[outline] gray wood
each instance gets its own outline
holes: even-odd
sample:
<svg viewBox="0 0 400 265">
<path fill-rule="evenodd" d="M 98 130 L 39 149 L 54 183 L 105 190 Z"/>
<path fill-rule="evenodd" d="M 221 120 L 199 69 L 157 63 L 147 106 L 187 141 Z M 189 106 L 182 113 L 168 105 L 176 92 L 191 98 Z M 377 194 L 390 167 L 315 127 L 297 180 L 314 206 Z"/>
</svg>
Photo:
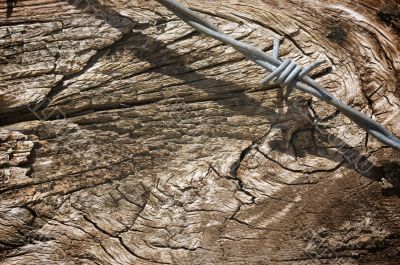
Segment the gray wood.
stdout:
<svg viewBox="0 0 400 265">
<path fill-rule="evenodd" d="M 268 74 L 227 46 L 199 34 L 155 1 L 89 1 L 28 0 L 0 3 L 0 180 L 0 264 L 263 264 L 400 264 L 400 208 L 399 191 L 400 161 L 399 152 L 384 146 L 326 103 L 296 91 L 287 106 L 282 103 L 275 86 L 260 87 L 259 82 Z M 273 35 L 283 36 L 280 55 L 306 65 L 318 59 L 328 60 L 311 74 L 336 97 L 380 122 L 396 135 L 400 136 L 399 88 L 400 52 L 400 36 L 396 28 L 398 4 L 386 1 L 312 1 L 254 1 L 181 1 L 183 4 L 201 13 L 225 32 L 272 53 Z"/>
</svg>

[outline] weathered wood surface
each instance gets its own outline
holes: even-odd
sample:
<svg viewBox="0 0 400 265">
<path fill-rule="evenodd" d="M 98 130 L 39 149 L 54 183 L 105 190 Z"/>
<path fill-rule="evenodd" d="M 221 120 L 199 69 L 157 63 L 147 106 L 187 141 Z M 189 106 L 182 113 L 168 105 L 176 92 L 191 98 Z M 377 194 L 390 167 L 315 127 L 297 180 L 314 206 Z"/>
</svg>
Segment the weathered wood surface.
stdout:
<svg viewBox="0 0 400 265">
<path fill-rule="evenodd" d="M 0 130 L 0 264 L 210 264 L 400 264 L 400 160 L 399 153 L 366 136 L 364 132 L 330 106 L 298 91 L 285 106 L 279 100 L 274 86 L 259 88 L 259 81 L 267 74 L 228 47 L 197 33 L 153 0 L 97 1 L 20 0 L 2 2 L 0 18 Z M 400 137 L 400 23 L 400 6 L 394 1 L 312 0 L 182 1 L 183 4 L 201 12 L 226 32 L 244 41 L 267 50 L 271 49 L 273 36 L 278 33 L 282 38 L 282 56 L 294 58 L 304 65 L 320 58 L 327 58 L 327 63 L 315 71 L 314 76 L 341 100 L 370 115 Z"/>
</svg>

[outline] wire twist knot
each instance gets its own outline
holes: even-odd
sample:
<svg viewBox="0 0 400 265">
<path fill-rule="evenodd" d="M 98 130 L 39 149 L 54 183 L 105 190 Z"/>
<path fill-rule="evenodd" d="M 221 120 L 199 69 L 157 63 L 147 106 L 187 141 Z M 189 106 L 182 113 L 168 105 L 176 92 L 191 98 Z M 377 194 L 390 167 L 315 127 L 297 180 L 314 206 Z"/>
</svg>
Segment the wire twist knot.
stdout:
<svg viewBox="0 0 400 265">
<path fill-rule="evenodd" d="M 181 5 L 175 0 L 155 0 L 162 4 L 193 28 L 213 38 L 233 47 L 247 58 L 271 72 L 271 74 L 263 80 L 263 84 L 276 80 L 280 87 L 287 87 L 285 95 L 287 98 L 295 88 L 312 95 L 321 100 L 322 100 L 335 107 L 370 134 L 382 142 L 399 150 L 400 150 L 400 140 L 390 131 L 376 121 L 336 98 L 324 87 L 307 75 L 314 69 L 324 62 L 324 60 L 318 60 L 303 69 L 293 61 L 289 60 L 281 61 L 279 58 L 279 39 L 275 38 L 272 57 L 257 48 L 233 38 L 227 35 L 193 11 L 186 7 Z"/>
<path fill-rule="evenodd" d="M 282 87 L 287 89 L 284 96 L 286 100 L 294 90 L 296 86 L 297 82 L 301 81 L 306 76 L 313 70 L 326 61 L 324 60 L 320 60 L 316 61 L 303 69 L 303 67 L 299 65 L 294 61 L 290 59 L 287 59 L 282 62 L 279 57 L 280 41 L 276 36 L 274 39 L 273 52 L 273 57 L 282 63 L 281 64 L 264 79 L 262 81 L 262 85 L 266 85 L 272 81 L 274 81 Z"/>
</svg>

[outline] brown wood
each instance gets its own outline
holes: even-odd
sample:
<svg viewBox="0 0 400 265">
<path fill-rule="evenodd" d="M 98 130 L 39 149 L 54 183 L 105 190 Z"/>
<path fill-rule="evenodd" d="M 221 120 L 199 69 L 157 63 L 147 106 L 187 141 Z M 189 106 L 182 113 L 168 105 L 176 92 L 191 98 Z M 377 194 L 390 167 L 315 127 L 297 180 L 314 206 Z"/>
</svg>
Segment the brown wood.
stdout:
<svg viewBox="0 0 400 265">
<path fill-rule="evenodd" d="M 259 82 L 267 73 L 241 56 L 232 49 L 199 34 L 154 1 L 21 0 L 0 2 L 0 200 L 0 264 L 241 264 L 400 264 L 400 152 L 385 147 L 328 105 L 297 91 L 286 106 L 278 99 L 275 85 L 260 89 Z M 188 1 L 179 1 L 200 12 L 226 32 L 267 51 L 271 49 L 274 35 L 282 36 L 281 55 L 306 65 L 320 57 L 329 61 L 314 72 L 313 76 L 337 97 L 381 122 L 396 135 L 400 137 L 400 65 L 399 4 L 393 1 L 308 0 Z"/>
</svg>

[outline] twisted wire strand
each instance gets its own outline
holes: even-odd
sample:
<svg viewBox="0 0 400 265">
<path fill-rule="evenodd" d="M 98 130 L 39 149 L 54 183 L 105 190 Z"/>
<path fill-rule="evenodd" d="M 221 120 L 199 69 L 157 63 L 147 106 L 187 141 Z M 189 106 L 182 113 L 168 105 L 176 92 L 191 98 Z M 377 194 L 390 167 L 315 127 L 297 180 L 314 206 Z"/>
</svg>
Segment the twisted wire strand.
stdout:
<svg viewBox="0 0 400 265">
<path fill-rule="evenodd" d="M 275 37 L 273 52 L 272 56 L 255 47 L 237 40 L 227 35 L 193 11 L 173 0 L 156 0 L 193 28 L 213 38 L 233 47 L 237 51 L 250 60 L 271 72 L 261 83 L 266 83 L 275 79 L 278 84 L 287 88 L 285 96 L 287 98 L 295 88 L 306 93 L 308 93 L 328 103 L 336 108 L 371 135 L 383 143 L 400 151 L 400 140 L 388 130 L 380 124 L 371 118 L 344 103 L 329 93 L 324 87 L 308 76 L 311 71 L 324 62 L 322 61 L 317 61 L 308 66 L 303 69 L 293 61 L 289 60 L 282 61 L 279 57 L 279 40 Z"/>
<path fill-rule="evenodd" d="M 274 71 L 261 81 L 262 85 L 269 83 L 275 79 L 276 83 L 277 83 L 282 87 L 286 88 L 286 92 L 284 98 L 288 100 L 288 98 L 295 88 L 297 82 L 307 75 L 313 70 L 325 62 L 325 60 L 319 60 L 314 62 L 305 68 L 299 65 L 295 62 L 293 60 L 287 59 L 280 64 Z M 273 47 L 273 58 L 280 60 L 279 59 L 279 53 L 280 43 L 279 39 L 275 36 Z"/>
</svg>

